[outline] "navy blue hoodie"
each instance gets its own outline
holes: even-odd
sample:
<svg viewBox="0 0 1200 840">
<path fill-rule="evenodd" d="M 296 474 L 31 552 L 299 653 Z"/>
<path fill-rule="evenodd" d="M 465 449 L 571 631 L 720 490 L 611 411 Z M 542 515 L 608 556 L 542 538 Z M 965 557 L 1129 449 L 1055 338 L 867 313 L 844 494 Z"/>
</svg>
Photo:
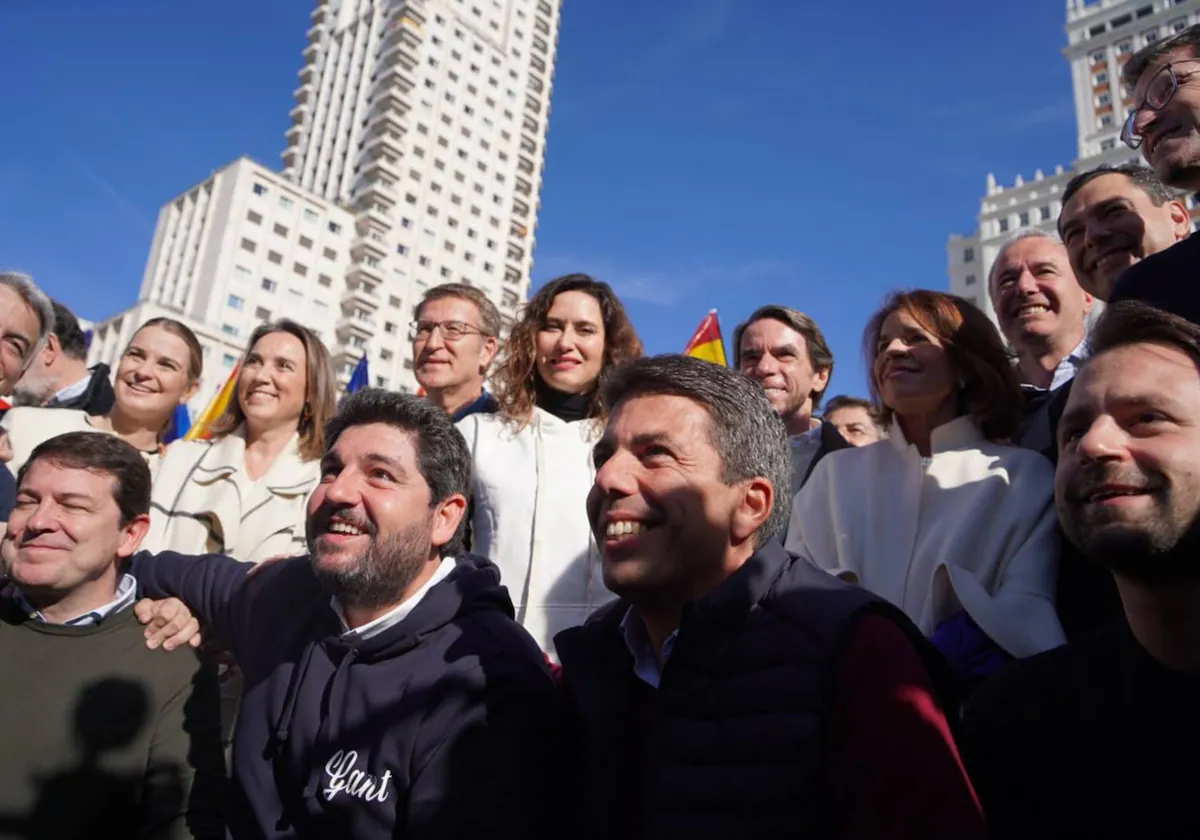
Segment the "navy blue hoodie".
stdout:
<svg viewBox="0 0 1200 840">
<path fill-rule="evenodd" d="M 212 637 L 231 650 L 244 675 L 243 697 L 234 739 L 231 833 L 234 838 L 470 838 L 498 833 L 514 837 L 551 837 L 563 774 L 560 760 L 562 716 L 558 694 L 543 655 L 531 637 L 513 619 L 513 606 L 494 564 L 468 554 L 397 624 L 368 639 L 343 639 L 340 621 L 306 557 L 280 561 L 247 578 L 250 566 L 223 555 L 188 556 L 169 553 L 137 555 L 132 569 L 146 597 L 180 597 L 211 629 Z"/>
</svg>

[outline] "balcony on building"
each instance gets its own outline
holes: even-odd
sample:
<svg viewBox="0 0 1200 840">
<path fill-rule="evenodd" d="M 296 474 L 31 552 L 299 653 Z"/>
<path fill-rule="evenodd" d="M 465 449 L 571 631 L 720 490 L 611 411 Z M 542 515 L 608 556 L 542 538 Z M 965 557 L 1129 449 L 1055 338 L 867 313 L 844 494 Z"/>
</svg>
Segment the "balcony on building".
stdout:
<svg viewBox="0 0 1200 840">
<path fill-rule="evenodd" d="M 532 159 L 522 154 L 518 156 L 518 170 L 523 173 L 531 175 L 534 173 L 536 167 Z"/>
<path fill-rule="evenodd" d="M 529 205 L 519 199 L 515 199 L 513 205 L 513 215 L 523 219 L 527 218 L 529 214 Z"/>
<path fill-rule="evenodd" d="M 298 74 L 301 84 L 312 84 L 316 79 L 318 67 L 315 63 L 307 63 L 301 69 Z"/>
<path fill-rule="evenodd" d="M 377 66 L 382 70 L 398 66 L 410 71 L 414 71 L 419 63 L 414 51 L 406 43 L 400 42 L 393 46 L 385 49 L 381 52 Z"/>
<path fill-rule="evenodd" d="M 310 83 L 302 83 L 294 92 L 294 98 L 297 104 L 312 104 L 315 100 L 316 91 L 314 86 Z"/>
<path fill-rule="evenodd" d="M 400 159 L 386 154 L 380 154 L 371 158 L 368 163 L 364 165 L 362 172 L 364 177 L 369 180 L 385 179 L 394 183 L 401 178 Z"/>
<path fill-rule="evenodd" d="M 335 368 L 339 371 L 338 375 L 341 385 L 345 385 L 358 361 L 364 353 L 364 348 L 357 348 L 347 344 L 340 344 L 331 352 Z"/>
<path fill-rule="evenodd" d="M 405 0 L 402 9 L 404 14 L 413 19 L 415 23 L 421 26 L 425 25 L 428 21 L 428 16 L 426 8 L 425 0 Z"/>
<path fill-rule="evenodd" d="M 377 324 L 374 318 L 362 315 L 355 312 L 347 313 L 343 312 L 335 324 L 335 330 L 341 340 L 356 335 L 365 339 L 373 338 L 377 328 Z"/>
<path fill-rule="evenodd" d="M 314 24 L 324 24 L 327 19 L 327 14 L 328 8 L 325 2 L 320 2 L 313 10 L 310 14 L 311 19 Z"/>
<path fill-rule="evenodd" d="M 395 137 L 402 137 L 407 131 L 407 127 L 404 122 L 402 113 L 393 109 L 389 108 L 382 111 L 372 111 L 368 117 L 368 128 L 367 137 L 372 138 L 380 135 L 391 134 Z"/>
<path fill-rule="evenodd" d="M 506 265 L 505 272 L 505 282 L 512 284 L 520 284 L 522 276 L 520 269 L 511 265 Z"/>
<path fill-rule="evenodd" d="M 307 41 L 311 44 L 315 44 L 319 43 L 325 32 L 325 26 L 321 23 L 314 23 L 306 32 Z"/>
<path fill-rule="evenodd" d="M 519 177 L 516 178 L 515 189 L 517 193 L 529 197 L 532 193 L 532 185 L 524 178 Z"/>
<path fill-rule="evenodd" d="M 304 49 L 301 54 L 306 61 L 312 61 L 319 55 L 320 49 L 320 42 L 310 42 Z"/>
<path fill-rule="evenodd" d="M 287 132 L 289 145 L 281 155 L 281 159 L 284 165 L 285 169 L 291 169 L 297 165 L 299 160 L 298 136 L 303 134 L 303 128 L 299 126 L 294 126 Z M 292 138 L 295 131 L 297 139 Z"/>
<path fill-rule="evenodd" d="M 347 275 L 347 288 L 341 299 L 344 314 L 352 314 L 359 308 L 372 312 L 377 311 L 381 303 L 379 296 L 376 290 L 377 283 L 369 280 L 361 279 L 365 275 L 357 275 L 358 279 Z"/>
<path fill-rule="evenodd" d="M 310 111 L 310 107 L 306 102 L 301 102 L 291 109 L 289 113 L 294 126 L 304 123 L 307 118 Z"/>
<path fill-rule="evenodd" d="M 519 263 L 524 260 L 525 252 L 519 245 L 510 242 L 507 247 L 507 258 L 512 261 Z"/>
<path fill-rule="evenodd" d="M 525 101 L 525 107 L 526 111 L 531 112 L 536 115 L 541 113 L 541 101 L 535 97 L 527 94 Z"/>
<path fill-rule="evenodd" d="M 528 234 L 528 227 L 525 225 L 514 221 L 510 226 L 510 235 L 524 239 Z"/>
<path fill-rule="evenodd" d="M 305 132 L 305 128 L 302 123 L 298 123 L 291 126 L 285 134 L 285 136 L 290 146 L 297 146 L 303 139 Z"/>
<path fill-rule="evenodd" d="M 531 154 L 536 154 L 537 146 L 537 141 L 531 137 L 522 133 L 521 138 L 520 149 L 524 152 Z"/>
<path fill-rule="evenodd" d="M 398 203 L 398 196 L 393 183 L 377 179 L 356 185 L 356 192 L 352 205 L 357 212 L 362 212 L 374 205 L 380 205 L 388 211 Z"/>
<path fill-rule="evenodd" d="M 383 49 L 387 50 L 397 45 L 404 44 L 412 48 L 420 47 L 421 37 L 420 33 L 421 27 L 414 19 L 406 15 L 401 15 L 391 23 L 383 42 Z"/>
<path fill-rule="evenodd" d="M 396 112 L 393 116 L 397 119 L 401 119 L 409 113 L 411 106 L 407 98 L 397 89 L 389 85 L 381 85 L 382 89 L 378 98 L 368 114 L 368 119 L 374 119 L 382 117 L 390 111 Z"/>
<path fill-rule="evenodd" d="M 522 130 L 536 136 L 539 134 L 540 128 L 539 123 L 531 117 L 527 115 L 523 115 L 522 124 Z"/>
<path fill-rule="evenodd" d="M 392 230 L 392 220 L 390 211 L 386 209 L 382 209 L 377 203 L 371 203 L 370 205 L 359 211 L 363 219 L 376 229 L 386 232 Z"/>
<path fill-rule="evenodd" d="M 383 261 L 388 255 L 387 245 L 382 233 L 368 230 L 359 234 L 351 243 L 351 256 L 357 263 L 368 257 Z"/>
<path fill-rule="evenodd" d="M 401 135 L 394 135 L 390 132 L 377 135 L 369 139 L 364 147 L 364 152 L 367 157 L 373 159 L 386 155 L 390 156 L 397 160 L 401 159 L 403 155 L 401 144 Z"/>
</svg>

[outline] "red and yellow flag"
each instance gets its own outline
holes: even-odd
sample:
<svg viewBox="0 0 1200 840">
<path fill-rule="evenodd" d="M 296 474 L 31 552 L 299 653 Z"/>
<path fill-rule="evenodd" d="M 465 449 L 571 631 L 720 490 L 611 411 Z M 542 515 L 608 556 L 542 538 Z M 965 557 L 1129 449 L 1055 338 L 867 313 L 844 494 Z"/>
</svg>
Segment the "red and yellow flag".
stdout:
<svg viewBox="0 0 1200 840">
<path fill-rule="evenodd" d="M 227 380 L 192 424 L 183 439 L 188 440 L 205 440 L 209 438 L 211 427 L 224 412 L 235 392 L 238 375 L 240 368 L 240 362 L 234 366 Z"/>
<path fill-rule="evenodd" d="M 683 354 L 708 361 L 726 367 L 727 362 L 716 309 L 707 314 L 688 342 Z"/>
</svg>

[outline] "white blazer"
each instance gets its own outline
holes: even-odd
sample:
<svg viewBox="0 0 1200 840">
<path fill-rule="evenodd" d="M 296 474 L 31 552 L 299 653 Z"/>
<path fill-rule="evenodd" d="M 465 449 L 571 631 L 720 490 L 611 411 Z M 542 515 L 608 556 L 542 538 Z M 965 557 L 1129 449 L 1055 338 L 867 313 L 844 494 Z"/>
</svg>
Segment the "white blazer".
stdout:
<svg viewBox="0 0 1200 840">
<path fill-rule="evenodd" d="M 215 441 L 177 441 L 168 447 L 153 487 L 150 528 L 141 548 L 152 551 L 171 550 L 189 554 L 224 553 L 244 562 L 257 562 L 278 555 L 306 554 L 305 520 L 307 498 L 320 479 L 319 462 L 300 459 L 297 434 L 258 481 L 250 483 L 244 468 L 245 444 L 243 427 Z"/>
<path fill-rule="evenodd" d="M 473 456 L 473 484 L 472 552 L 490 558 L 497 566 L 517 610 L 517 617 L 544 650 L 554 656 L 553 636 L 560 631 L 583 623 L 593 610 L 615 597 L 603 586 L 601 562 L 586 513 L 586 499 L 595 478 L 591 451 L 603 428 L 593 420 L 566 422 L 536 407 L 529 424 L 518 431 L 495 414 L 473 414 L 457 423 Z"/>
<path fill-rule="evenodd" d="M 83 410 L 23 406 L 10 409 L 0 421 L 0 427 L 7 431 L 14 458 L 7 464 L 14 478 L 36 447 L 53 437 L 70 432 L 88 431 L 113 435 L 111 430 L 99 429 L 91 425 L 88 414 Z M 156 475 L 161 459 L 161 450 L 140 451 L 150 468 L 152 477 Z"/>
<path fill-rule="evenodd" d="M 891 437 L 866 447 L 832 452 L 818 464 L 807 484 L 795 495 L 786 546 L 899 606 L 928 635 L 946 618 L 964 609 L 991 639 L 1015 657 L 1025 657 L 1062 645 L 1066 640 L 1053 603 L 1060 547 L 1053 496 L 1054 468 L 1039 452 L 987 442 L 972 418 L 964 416 L 933 430 L 931 458 L 924 462 L 914 445 L 909 445 L 898 426 L 892 426 Z"/>
</svg>

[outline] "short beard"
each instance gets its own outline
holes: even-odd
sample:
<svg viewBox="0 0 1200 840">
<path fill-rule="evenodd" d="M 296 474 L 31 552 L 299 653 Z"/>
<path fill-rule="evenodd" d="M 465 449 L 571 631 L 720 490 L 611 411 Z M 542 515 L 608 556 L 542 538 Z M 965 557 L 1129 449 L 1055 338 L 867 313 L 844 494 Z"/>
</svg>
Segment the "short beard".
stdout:
<svg viewBox="0 0 1200 840">
<path fill-rule="evenodd" d="M 1169 528 L 1134 529 L 1130 528 L 1110 529 L 1109 534 L 1099 530 L 1093 525 L 1083 525 L 1065 520 L 1062 524 L 1067 536 L 1090 559 L 1120 577 L 1149 586 L 1174 586 L 1200 583 L 1200 516 L 1179 533 Z"/>
<path fill-rule="evenodd" d="M 314 573 L 323 586 L 334 595 L 343 608 L 377 609 L 397 603 L 416 578 L 429 558 L 429 531 L 426 523 L 419 523 L 387 537 L 372 536 L 369 546 L 351 566 L 334 569 L 322 568 L 317 560 L 315 546 L 310 546 Z"/>
</svg>

